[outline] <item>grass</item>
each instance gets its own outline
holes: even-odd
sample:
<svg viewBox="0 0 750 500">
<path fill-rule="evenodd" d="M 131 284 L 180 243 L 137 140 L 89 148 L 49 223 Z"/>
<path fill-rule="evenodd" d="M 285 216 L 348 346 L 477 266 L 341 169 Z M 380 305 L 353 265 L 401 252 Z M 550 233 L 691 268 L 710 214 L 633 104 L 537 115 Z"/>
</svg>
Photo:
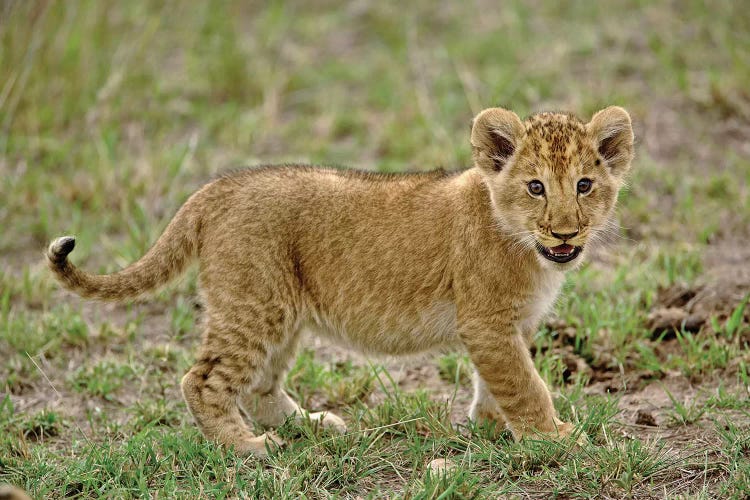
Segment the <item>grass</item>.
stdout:
<svg viewBox="0 0 750 500">
<path fill-rule="evenodd" d="M 657 335 L 645 327 L 665 288 L 683 285 L 695 291 L 711 278 L 729 287 L 746 263 L 750 220 L 750 162 L 745 139 L 750 133 L 750 14 L 736 2 L 558 2 L 390 3 L 273 2 L 262 7 L 238 2 L 101 2 L 82 0 L 65 2 L 7 1 L 0 9 L 0 411 L 0 480 L 24 487 L 36 497 L 298 498 L 309 497 L 491 498 L 496 496 L 745 498 L 750 492 L 748 389 L 750 385 L 747 291 L 713 308 L 700 332 L 677 328 Z M 585 117 L 606 104 L 622 104 L 633 114 L 638 142 L 634 173 L 620 202 L 618 235 L 592 262 L 568 278 L 555 321 L 541 327 L 534 342 L 536 368 L 555 389 L 557 410 L 587 435 L 590 443 L 579 448 L 538 440 L 521 443 L 465 420 L 472 367 L 460 352 L 420 361 L 367 360 L 309 342 L 286 379 L 289 392 L 311 411 L 334 410 L 346 418 L 350 433 L 334 437 L 309 424 L 288 423 L 279 431 L 290 443 L 266 462 L 237 457 L 202 440 L 183 404 L 177 383 L 190 364 L 201 332 L 194 271 L 150 300 L 117 306 L 86 303 L 58 290 L 39 258 L 51 237 L 76 234 L 76 261 L 95 271 L 114 271 L 143 254 L 190 192 L 221 171 L 243 165 L 290 162 L 342 164 L 384 171 L 465 167 L 471 162 L 467 134 L 472 115 L 497 103 L 523 114 L 544 109 L 570 109 Z M 442 475 L 425 471 L 433 458 L 449 458 L 459 466 Z M 635 409 L 653 413 L 657 427 L 635 424 Z M 715 266 L 719 260 L 739 259 L 730 272 Z"/>
<path fill-rule="evenodd" d="M 31 415 L 29 422 L 3 421 L 8 432 L 3 444 L 15 454 L 2 461 L 9 477 L 42 497 L 62 495 L 139 497 L 155 490 L 166 496 L 188 496 L 200 490 L 204 496 L 281 497 L 303 492 L 309 496 L 325 496 L 334 490 L 341 495 L 354 495 L 380 486 L 381 494 L 396 493 L 409 497 L 432 498 L 443 493 L 478 497 L 546 491 L 564 495 L 585 494 L 622 495 L 645 489 L 653 494 L 660 493 L 655 483 L 683 478 L 676 466 L 712 475 L 718 470 L 742 467 L 725 457 L 713 457 L 706 463 L 702 457 L 676 456 L 664 446 L 633 440 L 613 442 L 606 439 L 579 450 L 546 441 L 532 441 L 521 444 L 512 443 L 507 436 L 494 441 L 468 428 L 452 428 L 447 421 L 446 408 L 423 394 L 403 394 L 398 401 L 388 401 L 375 408 L 354 404 L 349 417 L 358 430 L 341 437 L 323 434 L 307 425 L 299 426 L 288 424 L 280 432 L 296 438 L 287 448 L 264 463 L 239 457 L 205 444 L 196 431 L 177 415 L 173 424 L 158 411 L 152 420 L 121 426 L 104 418 L 94 421 L 91 431 L 99 437 L 93 441 L 75 438 L 71 457 L 40 436 L 42 428 L 72 433 L 50 416 Z M 581 416 L 588 430 L 613 424 L 612 407 L 603 400 Z M 460 468 L 443 476 L 424 474 L 425 462 L 436 456 L 452 457 L 460 462 Z M 733 426 L 724 431 L 727 440 L 738 438 L 747 441 L 747 436 Z M 733 449 L 722 450 L 727 453 L 742 453 L 741 442 L 731 441 Z M 18 448 L 10 448 L 11 439 Z M 18 480 L 28 476 L 28 482 Z"/>
</svg>

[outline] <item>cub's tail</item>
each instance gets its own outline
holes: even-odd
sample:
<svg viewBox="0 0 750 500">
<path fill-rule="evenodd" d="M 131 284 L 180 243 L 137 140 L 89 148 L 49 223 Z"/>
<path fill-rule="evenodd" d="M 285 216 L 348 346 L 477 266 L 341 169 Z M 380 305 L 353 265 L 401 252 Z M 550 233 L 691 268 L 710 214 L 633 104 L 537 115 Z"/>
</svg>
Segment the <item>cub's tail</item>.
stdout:
<svg viewBox="0 0 750 500">
<path fill-rule="evenodd" d="M 81 270 L 69 262 L 67 257 L 75 247 L 75 237 L 66 236 L 55 239 L 48 248 L 46 255 L 48 265 L 63 286 L 83 297 L 104 300 L 119 300 L 136 297 L 167 283 L 180 274 L 197 255 L 199 242 L 199 232 L 200 224 L 195 206 L 189 200 L 179 211 L 150 250 L 136 262 L 116 273 L 104 275 L 91 274 Z"/>
</svg>

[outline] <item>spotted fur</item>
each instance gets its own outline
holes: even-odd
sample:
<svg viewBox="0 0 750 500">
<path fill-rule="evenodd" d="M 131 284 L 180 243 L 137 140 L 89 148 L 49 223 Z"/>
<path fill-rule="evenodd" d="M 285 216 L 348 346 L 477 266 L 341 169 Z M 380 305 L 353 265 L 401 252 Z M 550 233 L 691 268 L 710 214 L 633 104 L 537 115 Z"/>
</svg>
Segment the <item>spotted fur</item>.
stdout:
<svg viewBox="0 0 750 500">
<path fill-rule="evenodd" d="M 538 323 L 554 301 L 563 280 L 563 272 L 579 263 L 556 264 L 541 258 L 536 245 L 559 245 L 552 233 L 578 229 L 574 244 L 584 245 L 608 218 L 632 155 L 632 132 L 628 115 L 622 108 L 606 108 L 585 124 L 571 115 L 544 112 L 523 122 L 511 111 L 493 107 L 476 116 L 471 135 L 475 167 L 454 174 L 382 175 L 306 166 L 267 167 L 228 174 L 203 187 L 187 200 L 155 244 L 140 260 L 112 275 L 92 275 L 74 266 L 67 258 L 75 245 L 72 237 L 57 238 L 48 248 L 47 263 L 63 286 L 85 297 L 115 301 L 139 295 L 168 282 L 195 260 L 200 264 L 200 289 L 205 307 L 205 331 L 194 365 L 182 380 L 183 397 L 205 436 L 242 453 L 265 454 L 273 435 L 253 435 L 243 415 L 268 428 L 280 425 L 289 415 L 320 420 L 323 426 L 343 432 L 344 421 L 331 413 L 308 414 L 283 391 L 282 383 L 304 328 L 371 353 L 397 355 L 450 346 L 467 349 L 476 369 L 475 397 L 470 416 L 506 423 L 517 438 L 538 432 L 564 438 L 573 428 L 557 419 L 548 389 L 534 368 L 527 345 Z M 592 192 L 583 197 L 575 194 L 575 183 L 582 174 L 595 180 Z M 538 179 L 547 186 L 547 198 L 532 197 L 527 190 L 529 179 Z"/>
</svg>

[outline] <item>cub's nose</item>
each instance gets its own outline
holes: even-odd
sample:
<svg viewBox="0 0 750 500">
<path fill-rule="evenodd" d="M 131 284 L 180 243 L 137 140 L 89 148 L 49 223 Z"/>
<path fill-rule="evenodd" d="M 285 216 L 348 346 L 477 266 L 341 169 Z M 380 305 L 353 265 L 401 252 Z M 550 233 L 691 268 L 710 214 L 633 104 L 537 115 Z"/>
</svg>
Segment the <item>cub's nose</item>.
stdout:
<svg viewBox="0 0 750 500">
<path fill-rule="evenodd" d="M 569 233 L 559 233 L 552 231 L 551 232 L 552 236 L 565 241 L 571 239 L 576 236 L 579 232 L 580 231 L 577 231 Z"/>
</svg>

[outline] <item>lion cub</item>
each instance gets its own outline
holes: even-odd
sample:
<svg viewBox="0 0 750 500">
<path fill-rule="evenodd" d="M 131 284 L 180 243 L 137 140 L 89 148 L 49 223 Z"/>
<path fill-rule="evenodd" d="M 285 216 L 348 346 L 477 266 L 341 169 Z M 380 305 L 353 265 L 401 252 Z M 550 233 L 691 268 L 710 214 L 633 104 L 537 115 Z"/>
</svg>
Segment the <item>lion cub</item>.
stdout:
<svg viewBox="0 0 750 500">
<path fill-rule="evenodd" d="M 47 251 L 48 264 L 63 286 L 84 297 L 107 300 L 129 299 L 166 283 L 197 259 L 205 311 L 205 330 L 196 363 L 181 381 L 185 402 L 205 436 L 242 453 L 266 454 L 268 433 L 256 437 L 243 420 L 243 412 L 265 427 L 279 426 L 289 415 L 319 420 L 323 426 L 344 432 L 345 421 L 330 412 L 307 414 L 283 389 L 284 376 L 294 355 L 301 331 L 306 328 L 371 353 L 397 355 L 450 346 L 466 348 L 476 370 L 471 419 L 493 419 L 509 428 L 516 439 L 540 433 L 559 438 L 571 434 L 573 426 L 558 419 L 548 389 L 534 367 L 528 347 L 531 336 L 557 296 L 565 272 L 581 264 L 589 241 L 604 229 L 633 156 L 633 135 L 630 117 L 623 108 L 609 107 L 595 114 L 587 124 L 568 114 L 540 113 L 521 121 L 515 113 L 499 108 L 484 109 L 474 120 L 471 133 L 474 167 L 458 173 L 388 175 L 303 166 L 267 167 L 234 173 L 209 183 L 189 198 L 154 245 L 139 261 L 112 275 L 91 275 L 66 260 L 76 241 L 71 237 L 56 238 Z"/>
</svg>

